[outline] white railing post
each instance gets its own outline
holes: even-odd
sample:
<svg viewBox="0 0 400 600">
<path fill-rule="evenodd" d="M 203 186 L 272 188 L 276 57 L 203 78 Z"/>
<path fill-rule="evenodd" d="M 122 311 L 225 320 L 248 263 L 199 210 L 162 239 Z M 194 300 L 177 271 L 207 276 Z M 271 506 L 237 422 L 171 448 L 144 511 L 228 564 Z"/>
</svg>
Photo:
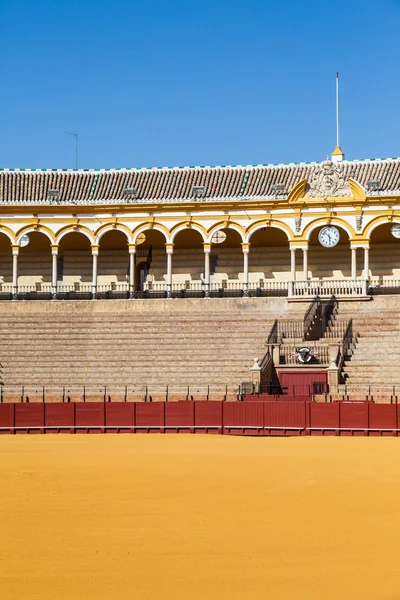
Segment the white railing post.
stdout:
<svg viewBox="0 0 400 600">
<path fill-rule="evenodd" d="M 243 294 L 246 298 L 248 295 L 248 286 L 249 272 L 248 268 L 249 260 L 249 254 L 250 244 L 248 243 L 242 243 L 243 261 L 243 270 L 244 274 L 243 279 Z"/>
<path fill-rule="evenodd" d="M 204 250 L 204 254 L 205 264 L 204 271 L 205 293 L 205 297 L 209 297 L 210 293 L 210 259 L 211 247 L 211 243 L 205 243 L 203 244 Z"/>
<path fill-rule="evenodd" d="M 97 245 L 93 245 L 91 246 L 92 252 L 93 265 L 92 274 L 92 296 L 94 300 L 96 298 L 97 288 L 97 276 L 98 258 L 99 246 Z"/>
<path fill-rule="evenodd" d="M 167 297 L 171 299 L 172 296 L 171 291 L 172 293 L 172 256 L 173 252 L 174 244 L 170 243 L 166 243 L 167 263 Z"/>
<path fill-rule="evenodd" d="M 134 298 L 135 282 L 135 266 L 136 248 L 136 244 L 129 244 L 129 297 L 130 299 Z"/>
<path fill-rule="evenodd" d="M 13 266 L 12 279 L 12 295 L 13 299 L 17 300 L 18 288 L 18 263 L 19 245 L 12 245 Z"/>
<path fill-rule="evenodd" d="M 56 299 L 57 297 L 57 269 L 58 249 L 58 245 L 51 245 L 52 257 L 52 278 L 51 291 L 52 299 Z"/>
</svg>

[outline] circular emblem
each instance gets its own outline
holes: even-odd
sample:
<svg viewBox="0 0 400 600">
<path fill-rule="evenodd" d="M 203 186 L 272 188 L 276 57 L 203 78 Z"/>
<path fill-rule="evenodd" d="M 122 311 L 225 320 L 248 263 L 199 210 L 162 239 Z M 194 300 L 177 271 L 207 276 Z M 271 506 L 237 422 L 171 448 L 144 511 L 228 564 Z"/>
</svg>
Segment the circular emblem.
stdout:
<svg viewBox="0 0 400 600">
<path fill-rule="evenodd" d="M 146 238 L 145 234 L 144 233 L 140 233 L 137 238 L 136 240 L 136 244 L 139 245 L 145 242 Z"/>
<path fill-rule="evenodd" d="M 298 349 L 297 354 L 298 361 L 303 364 L 309 363 L 313 360 L 314 356 L 310 348 L 306 347 L 302 347 Z"/>
<path fill-rule="evenodd" d="M 219 244 L 223 243 L 226 239 L 227 236 L 226 235 L 223 231 L 218 231 L 214 233 L 211 238 L 211 242 L 215 244 Z"/>
<path fill-rule="evenodd" d="M 318 238 L 321 245 L 328 248 L 333 247 L 339 243 L 340 237 L 340 231 L 335 227 L 330 225 L 325 227 L 324 227 L 319 231 Z"/>
<path fill-rule="evenodd" d="M 30 239 L 29 235 L 26 234 L 22 236 L 20 240 L 20 247 L 24 247 L 28 245 L 30 243 Z"/>
<path fill-rule="evenodd" d="M 392 235 L 396 238 L 400 238 L 400 225 L 399 223 L 395 223 L 397 224 L 392 225 L 391 230 Z"/>
</svg>

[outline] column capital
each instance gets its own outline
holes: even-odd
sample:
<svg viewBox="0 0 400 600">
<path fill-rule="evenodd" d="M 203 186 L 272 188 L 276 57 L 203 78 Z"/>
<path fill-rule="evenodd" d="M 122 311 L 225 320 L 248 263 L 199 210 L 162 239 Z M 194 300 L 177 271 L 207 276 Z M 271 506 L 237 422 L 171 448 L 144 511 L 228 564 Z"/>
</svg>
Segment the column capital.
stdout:
<svg viewBox="0 0 400 600">
<path fill-rule="evenodd" d="M 171 254 L 173 253 L 174 245 L 173 243 L 166 243 L 165 245 L 167 254 Z"/>
<path fill-rule="evenodd" d="M 244 253 L 248 253 L 250 249 L 250 243 L 241 243 L 242 248 L 242 252 Z"/>
<path fill-rule="evenodd" d="M 53 255 L 57 255 L 58 253 L 59 245 L 57 244 L 52 244 L 51 246 L 51 250 Z"/>
<path fill-rule="evenodd" d="M 20 247 L 18 244 L 12 244 L 12 253 L 14 256 L 18 256 Z"/>
<path fill-rule="evenodd" d="M 204 252 L 206 253 L 210 253 L 211 252 L 211 248 L 212 244 L 210 243 L 203 243 Z"/>
<path fill-rule="evenodd" d="M 289 241 L 289 246 L 290 250 L 299 250 L 308 249 L 309 245 L 308 241 L 302 242 L 304 243 L 300 243 L 297 241 Z"/>
<path fill-rule="evenodd" d="M 92 253 L 92 255 L 97 255 L 99 252 L 99 245 L 91 245 Z"/>
<path fill-rule="evenodd" d="M 134 254 L 136 253 L 136 244 L 128 244 L 129 253 Z"/>
</svg>

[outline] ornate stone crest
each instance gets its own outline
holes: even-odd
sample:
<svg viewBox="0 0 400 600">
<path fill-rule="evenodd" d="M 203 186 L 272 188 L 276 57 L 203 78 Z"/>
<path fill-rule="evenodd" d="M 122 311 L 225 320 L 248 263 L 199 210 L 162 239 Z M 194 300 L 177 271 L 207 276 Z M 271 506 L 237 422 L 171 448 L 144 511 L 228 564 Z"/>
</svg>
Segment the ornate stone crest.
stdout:
<svg viewBox="0 0 400 600">
<path fill-rule="evenodd" d="M 341 168 L 330 161 L 325 161 L 314 173 L 311 179 L 308 183 L 309 187 L 306 197 L 317 198 L 323 197 L 346 196 L 352 196 L 348 182 L 344 178 Z"/>
<path fill-rule="evenodd" d="M 356 231 L 361 233 L 362 227 L 363 218 L 361 214 L 360 216 L 356 216 Z"/>
<path fill-rule="evenodd" d="M 295 220 L 295 231 L 296 233 L 300 233 L 301 231 L 301 227 L 302 221 L 301 217 L 296 217 Z"/>
</svg>

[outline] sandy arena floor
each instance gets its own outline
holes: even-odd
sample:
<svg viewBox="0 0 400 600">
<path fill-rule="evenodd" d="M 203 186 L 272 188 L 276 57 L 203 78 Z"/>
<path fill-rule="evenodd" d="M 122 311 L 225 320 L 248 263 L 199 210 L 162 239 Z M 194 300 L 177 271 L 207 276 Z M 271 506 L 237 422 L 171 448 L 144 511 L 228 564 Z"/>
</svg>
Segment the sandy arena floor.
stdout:
<svg viewBox="0 0 400 600">
<path fill-rule="evenodd" d="M 94 435 L 0 436 L 0 598 L 5 600 L 146 599 L 319 599 L 394 600 L 400 598 L 400 440 L 391 438 L 338 438 L 265 439 L 182 435 Z"/>
</svg>

